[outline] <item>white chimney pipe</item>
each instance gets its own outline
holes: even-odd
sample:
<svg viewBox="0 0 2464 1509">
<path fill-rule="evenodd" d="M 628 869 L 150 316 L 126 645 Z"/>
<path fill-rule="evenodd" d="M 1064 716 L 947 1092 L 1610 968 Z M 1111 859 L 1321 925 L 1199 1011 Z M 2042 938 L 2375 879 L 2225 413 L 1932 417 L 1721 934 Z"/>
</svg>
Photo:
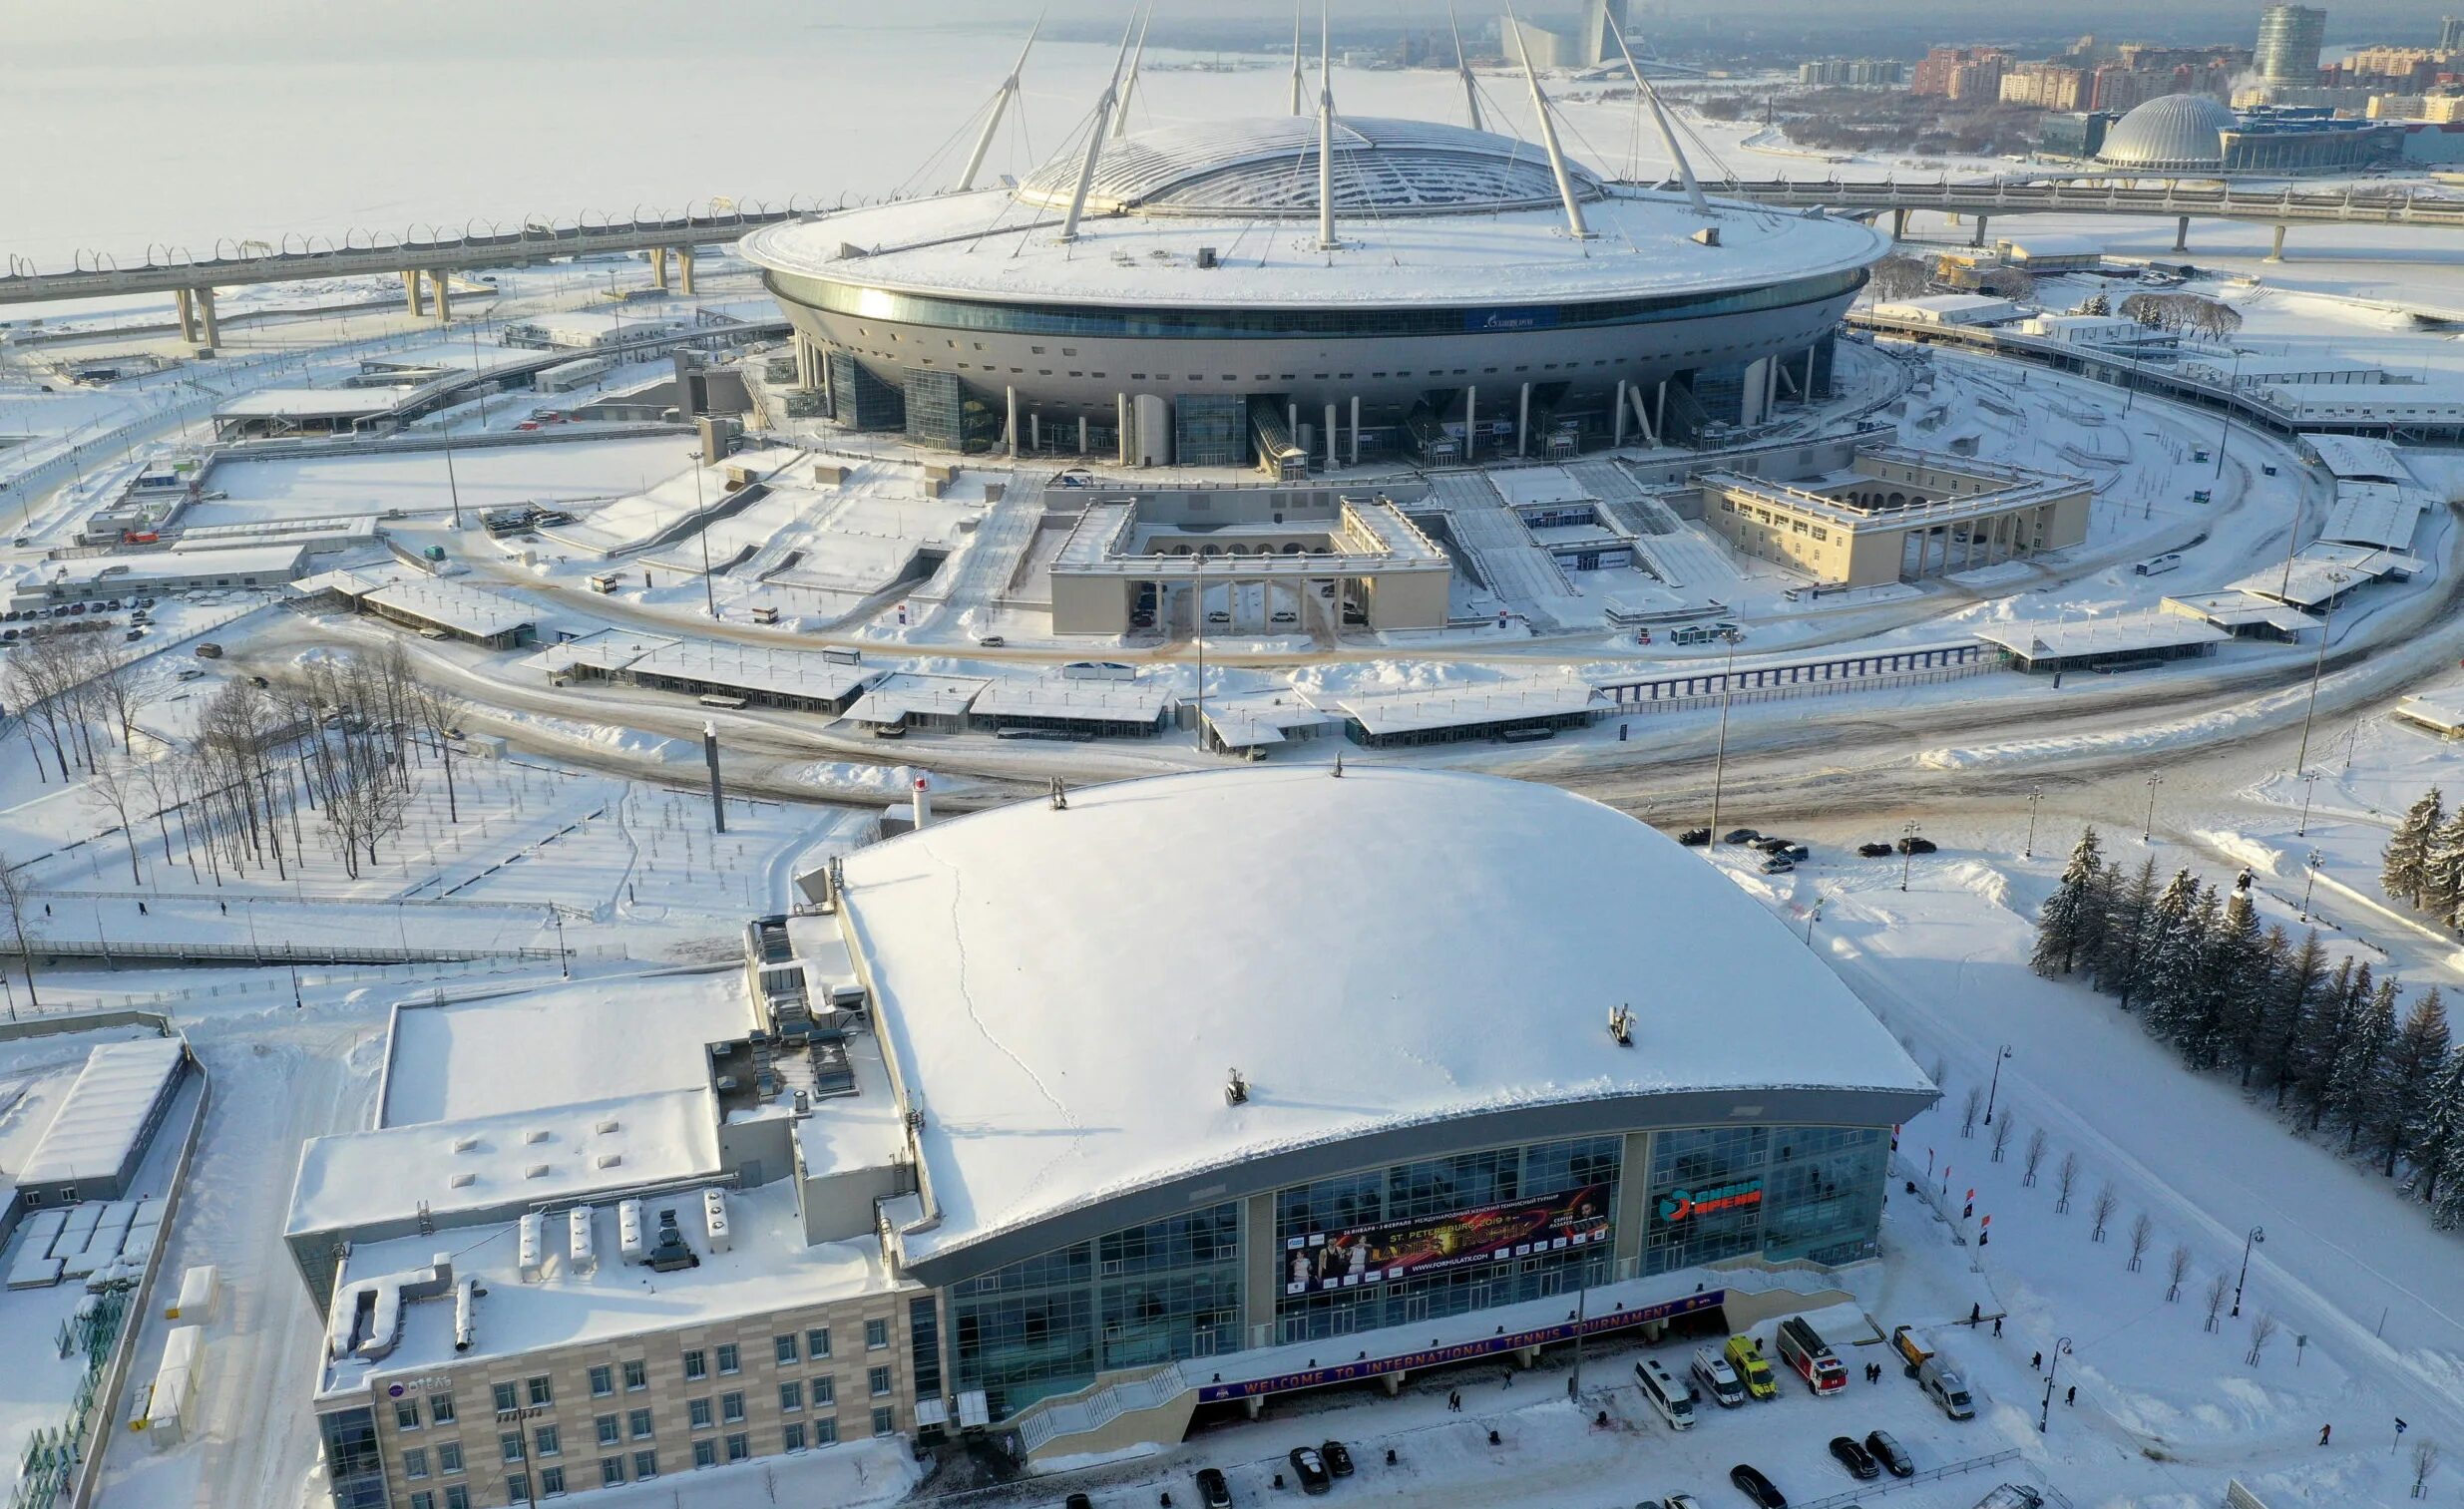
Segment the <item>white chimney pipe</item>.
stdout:
<svg viewBox="0 0 2464 1509">
<path fill-rule="evenodd" d="M 931 803 L 928 777 L 920 774 L 915 779 L 912 792 L 912 825 L 914 829 L 920 831 L 927 827 L 931 817 Z"/>
</svg>

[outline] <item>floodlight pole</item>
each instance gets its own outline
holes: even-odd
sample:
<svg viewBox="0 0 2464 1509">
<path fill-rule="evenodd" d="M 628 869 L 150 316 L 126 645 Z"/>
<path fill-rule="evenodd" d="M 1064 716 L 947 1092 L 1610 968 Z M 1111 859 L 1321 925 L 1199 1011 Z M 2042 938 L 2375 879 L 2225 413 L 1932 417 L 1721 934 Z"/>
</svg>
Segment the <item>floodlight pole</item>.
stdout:
<svg viewBox="0 0 2464 1509">
<path fill-rule="evenodd" d="M 1008 107 L 1020 92 L 1023 70 L 1038 36 L 1043 16 L 1040 12 L 1016 63 L 997 91 L 988 120 L 970 156 L 958 186 L 958 191 L 971 190 L 993 144 Z"/>
<path fill-rule="evenodd" d="M 1715 778 L 1712 799 L 1710 836 L 1705 846 L 1707 854 L 1719 844 L 1720 809 L 1724 783 L 1725 749 L 1733 687 L 1733 674 L 1737 637 L 1733 632 L 1729 637 L 1729 646 L 1722 681 L 1721 712 L 1715 758 Z"/>
<path fill-rule="evenodd" d="M 1319 116 L 1319 249 L 1328 251 L 1338 246 L 1335 227 L 1334 189 L 1332 157 L 1334 109 L 1331 90 L 1331 58 L 1326 8 L 1322 0 L 1321 23 L 1321 82 Z"/>
</svg>

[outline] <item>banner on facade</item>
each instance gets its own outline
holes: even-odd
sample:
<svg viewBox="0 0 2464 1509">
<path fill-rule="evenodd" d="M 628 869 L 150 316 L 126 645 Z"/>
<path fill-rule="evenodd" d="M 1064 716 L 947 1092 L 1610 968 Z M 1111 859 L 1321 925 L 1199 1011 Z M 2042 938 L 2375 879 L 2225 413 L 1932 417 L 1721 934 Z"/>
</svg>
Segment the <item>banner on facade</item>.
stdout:
<svg viewBox="0 0 2464 1509">
<path fill-rule="evenodd" d="M 1285 1293 L 1293 1295 L 1355 1287 L 1440 1273 L 1605 1241 L 1609 1237 L 1611 1186 L 1601 1182 L 1563 1193 L 1499 1203 L 1444 1215 L 1363 1226 L 1287 1239 Z"/>
</svg>

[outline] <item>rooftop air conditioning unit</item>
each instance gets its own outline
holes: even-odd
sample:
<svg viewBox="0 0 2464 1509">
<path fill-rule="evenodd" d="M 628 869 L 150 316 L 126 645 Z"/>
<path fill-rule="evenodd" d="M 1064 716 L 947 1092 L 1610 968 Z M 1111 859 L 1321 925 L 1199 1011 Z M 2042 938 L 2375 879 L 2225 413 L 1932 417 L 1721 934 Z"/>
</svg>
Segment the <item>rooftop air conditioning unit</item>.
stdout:
<svg viewBox="0 0 2464 1509">
<path fill-rule="evenodd" d="M 452 1143 L 452 1151 L 458 1154 L 471 1152 L 477 1149 L 479 1139 L 475 1136 L 465 1135 L 456 1137 Z"/>
<path fill-rule="evenodd" d="M 448 1181 L 451 1188 L 468 1188 L 476 1182 L 476 1175 L 467 1171 L 453 1173 Z"/>
<path fill-rule="evenodd" d="M 535 1145 L 549 1140 L 550 1132 L 543 1128 L 531 1128 L 524 1131 L 524 1141 L 526 1145 Z"/>
<path fill-rule="evenodd" d="M 662 1211 L 656 1240 L 648 1252 L 647 1265 L 653 1272 L 664 1273 L 697 1267 L 699 1259 L 689 1248 L 675 1223 L 673 1211 Z"/>
<path fill-rule="evenodd" d="M 1201 246 L 1197 252 L 1196 265 L 1202 269 L 1216 269 L 1219 264 L 1219 256 L 1217 248 L 1210 246 Z"/>
</svg>

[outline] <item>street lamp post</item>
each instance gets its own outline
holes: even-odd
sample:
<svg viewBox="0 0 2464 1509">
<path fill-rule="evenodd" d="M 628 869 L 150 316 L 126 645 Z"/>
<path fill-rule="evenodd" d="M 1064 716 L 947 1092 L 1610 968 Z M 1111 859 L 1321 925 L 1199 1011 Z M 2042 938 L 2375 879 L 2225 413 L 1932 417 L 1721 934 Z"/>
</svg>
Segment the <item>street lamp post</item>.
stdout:
<svg viewBox="0 0 2464 1509">
<path fill-rule="evenodd" d="M 565 938 L 563 909 L 552 903 L 550 908 L 556 927 L 561 973 L 562 978 L 570 979 L 570 955 L 567 950 Z"/>
<path fill-rule="evenodd" d="M 2343 572 L 2331 571 L 2329 577 L 2330 592 L 2322 607 L 2319 641 L 2315 655 L 2299 747 L 2293 769 L 2297 772 L 2306 767 L 2306 755 L 2320 682 L 2323 674 L 2323 660 L 2330 632 L 2335 601 L 2346 578 Z"/>
<path fill-rule="evenodd" d="M 1715 776 L 1712 800 L 1710 836 L 1705 846 L 1707 855 L 1719 844 L 1720 807 L 1724 783 L 1725 750 L 1734 680 L 1733 673 L 1738 636 L 1733 632 L 1728 637 L 1728 648 L 1722 680 L 1722 693 L 1718 734 L 1715 756 Z"/>
<path fill-rule="evenodd" d="M 702 572 L 705 588 L 705 601 L 709 615 L 715 622 L 717 617 L 708 549 L 708 521 L 704 516 L 702 473 L 704 461 L 700 451 L 689 452 L 693 462 L 692 470 L 695 486 L 696 502 L 695 511 L 702 563 Z"/>
<path fill-rule="evenodd" d="M 2310 812 L 2316 782 L 2319 777 L 2319 772 L 2311 770 L 2302 772 L 2301 778 L 2304 783 L 2305 793 L 2301 816 L 2296 832 L 2296 837 L 2306 837 L 2306 825 Z"/>
<path fill-rule="evenodd" d="M 2143 843 L 2152 843 L 2153 813 L 2158 788 L 2163 784 L 2163 776 L 2152 774 L 2145 779 L 2149 790 L 2149 796 L 2145 820 L 2143 824 Z"/>
<path fill-rule="evenodd" d="M 2219 442 L 2215 475 L 2218 480 L 2222 479 L 2230 434 L 2235 394 L 2239 393 L 2239 366 L 2242 353 L 2237 349 L 2234 354 L 2234 361 L 2232 385 L 2224 396 L 2222 405 L 2223 415 L 2223 424 Z"/>
<path fill-rule="evenodd" d="M 2029 794 L 2029 814 L 2027 839 L 2023 851 L 2023 859 L 2032 859 L 2033 840 L 2036 829 L 2039 804 L 2042 790 L 2041 785 L 2032 785 Z"/>
<path fill-rule="evenodd" d="M 2039 1430 L 2042 1435 L 2048 1431 L 2050 1402 L 2055 1390 L 2060 1358 L 2073 1350 L 2071 1338 L 2065 1335 L 2057 1338 L 2051 1353 L 2052 1361 L 2048 1368 L 2044 1392 L 2040 1410 Z"/>
<path fill-rule="evenodd" d="M 2303 900 L 2298 921 L 2304 925 L 2309 922 L 2311 898 L 2318 872 L 2323 862 L 2323 856 L 2319 850 L 2313 849 L 2308 852 L 2305 862 L 2306 875 Z"/>
<path fill-rule="evenodd" d="M 2001 1044 L 1997 1049 L 1989 1089 L 1988 1099 L 1983 1120 L 1986 1125 L 1992 1125 L 1998 1088 L 1998 1079 L 2001 1063 L 2013 1056 L 2013 1048 L 2008 1044 Z"/>
<path fill-rule="evenodd" d="M 2247 1279 L 2249 1265 L 2253 1248 L 2264 1241 L 2263 1227 L 2254 1225 L 2246 1236 L 2245 1251 L 2237 1284 L 2231 1315 L 2237 1319 L 2241 1315 L 2243 1294 Z"/>
<path fill-rule="evenodd" d="M 1921 825 L 1913 819 L 1903 824 L 1903 837 L 1901 843 L 1903 862 L 1902 876 L 1899 888 L 1904 894 L 1908 889 L 1910 871 L 1915 845 L 1915 839 Z"/>
</svg>

